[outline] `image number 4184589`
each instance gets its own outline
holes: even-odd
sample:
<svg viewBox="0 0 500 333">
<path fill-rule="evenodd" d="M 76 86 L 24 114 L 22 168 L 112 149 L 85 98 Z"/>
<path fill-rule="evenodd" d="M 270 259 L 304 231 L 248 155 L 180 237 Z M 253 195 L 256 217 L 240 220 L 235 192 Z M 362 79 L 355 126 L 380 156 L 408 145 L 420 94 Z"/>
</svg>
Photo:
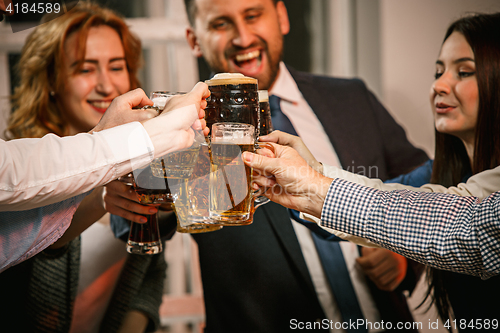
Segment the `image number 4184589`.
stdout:
<svg viewBox="0 0 500 333">
<path fill-rule="evenodd" d="M 51 20 L 65 13 L 75 6 L 78 1 L 52 0 L 0 0 L 0 6 L 3 1 L 3 8 L 0 7 L 6 16 L 7 20 L 11 27 L 13 33 L 32 28 L 40 24 Z"/>
</svg>

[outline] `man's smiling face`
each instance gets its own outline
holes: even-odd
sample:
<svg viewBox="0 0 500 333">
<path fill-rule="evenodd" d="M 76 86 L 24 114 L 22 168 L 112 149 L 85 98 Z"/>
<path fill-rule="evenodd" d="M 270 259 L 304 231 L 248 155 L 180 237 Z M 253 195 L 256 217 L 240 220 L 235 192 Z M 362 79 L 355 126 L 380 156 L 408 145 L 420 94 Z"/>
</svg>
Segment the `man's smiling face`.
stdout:
<svg viewBox="0 0 500 333">
<path fill-rule="evenodd" d="M 203 56 L 214 72 L 238 72 L 258 79 L 259 89 L 270 89 L 275 80 L 279 70 L 279 64 L 282 58 L 283 48 L 283 36 L 289 32 L 289 23 L 286 9 L 283 3 L 278 1 L 276 6 L 272 0 L 195 0 L 196 16 L 194 20 L 194 27 L 188 29 L 187 38 L 196 56 Z"/>
</svg>

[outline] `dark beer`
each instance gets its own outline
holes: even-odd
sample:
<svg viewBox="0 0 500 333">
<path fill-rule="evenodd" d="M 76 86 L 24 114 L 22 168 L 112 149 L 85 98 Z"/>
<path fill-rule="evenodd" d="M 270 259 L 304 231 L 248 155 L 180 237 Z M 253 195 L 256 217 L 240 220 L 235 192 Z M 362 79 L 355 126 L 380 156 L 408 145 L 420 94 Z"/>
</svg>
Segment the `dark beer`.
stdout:
<svg viewBox="0 0 500 333">
<path fill-rule="evenodd" d="M 271 133 L 274 129 L 272 124 L 270 106 L 269 107 L 268 92 L 265 90 L 259 90 L 259 99 L 260 119 L 259 136 L 263 136 Z"/>
<path fill-rule="evenodd" d="M 160 235 L 158 227 L 157 214 L 153 214 L 149 215 L 149 219 L 148 223 L 132 223 L 129 238 L 129 242 L 136 244 L 140 244 L 141 246 L 145 244 L 154 244 L 160 241 Z"/>
<path fill-rule="evenodd" d="M 154 254 L 162 252 L 162 247 L 158 225 L 157 214 L 143 215 L 147 218 L 147 222 L 143 224 L 132 222 L 127 245 L 127 252 L 137 254 Z M 165 180 L 153 176 L 151 167 L 140 170 L 135 170 L 133 178 L 131 178 L 134 190 L 138 194 L 140 202 L 145 205 L 170 204 L 174 201 L 170 193 L 168 185 Z"/>
<path fill-rule="evenodd" d="M 253 125 L 258 131 L 260 122 L 259 101 L 257 90 L 257 79 L 244 76 L 238 73 L 222 73 L 214 76 L 211 80 L 205 81 L 209 87 L 211 95 L 207 100 L 207 106 L 205 109 L 205 119 L 208 126 L 211 130 L 213 123 L 232 122 L 244 123 Z M 259 133 L 255 133 L 256 137 Z"/>
<path fill-rule="evenodd" d="M 139 195 L 139 199 L 141 203 L 146 205 L 151 204 L 157 204 L 172 203 L 174 199 L 174 195 L 171 193 L 170 188 L 168 182 L 165 178 L 159 178 L 154 176 L 152 169 L 150 166 L 142 170 L 135 170 L 134 172 L 135 176 L 134 187 L 135 192 Z"/>
</svg>

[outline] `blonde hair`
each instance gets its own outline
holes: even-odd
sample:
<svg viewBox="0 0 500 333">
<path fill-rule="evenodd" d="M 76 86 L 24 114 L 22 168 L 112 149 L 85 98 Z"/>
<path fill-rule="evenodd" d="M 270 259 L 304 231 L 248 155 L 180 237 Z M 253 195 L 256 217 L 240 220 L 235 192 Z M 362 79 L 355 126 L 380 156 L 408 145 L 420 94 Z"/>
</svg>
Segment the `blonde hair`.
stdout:
<svg viewBox="0 0 500 333">
<path fill-rule="evenodd" d="M 123 45 L 126 63 L 129 75 L 131 89 L 137 88 L 139 84 L 137 73 L 142 61 L 142 52 L 140 39 L 132 34 L 122 18 L 111 10 L 88 2 L 79 2 L 69 12 L 56 16 L 45 16 L 43 21 L 47 21 L 35 29 L 28 37 L 23 49 L 17 70 L 20 78 L 20 84 L 15 90 L 12 100 L 14 111 L 11 115 L 6 132 L 7 138 L 40 137 L 49 133 L 54 133 L 60 136 L 64 135 L 67 124 L 63 121 L 62 112 L 57 105 L 55 97 L 51 95 L 51 91 L 62 91 L 64 86 L 66 77 L 80 70 L 83 64 L 87 36 L 90 28 L 102 25 L 106 25 L 116 30 L 120 37 Z M 73 73 L 66 73 L 63 65 L 66 56 L 64 48 L 67 37 L 74 32 L 79 32 L 78 47 L 78 61 Z"/>
</svg>

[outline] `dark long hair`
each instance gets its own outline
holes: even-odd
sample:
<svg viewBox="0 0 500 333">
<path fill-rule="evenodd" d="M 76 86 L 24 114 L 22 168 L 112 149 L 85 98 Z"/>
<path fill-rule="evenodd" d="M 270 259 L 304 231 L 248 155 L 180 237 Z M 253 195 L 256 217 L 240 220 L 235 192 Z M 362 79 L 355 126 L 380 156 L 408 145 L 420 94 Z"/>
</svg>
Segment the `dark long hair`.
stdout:
<svg viewBox="0 0 500 333">
<path fill-rule="evenodd" d="M 443 44 L 453 32 L 461 33 L 466 39 L 474 54 L 479 95 L 478 112 L 475 137 L 474 152 L 471 163 L 464 146 L 460 139 L 452 135 L 436 132 L 435 153 L 431 182 L 443 185 L 447 187 L 456 185 L 469 175 L 493 168 L 500 165 L 500 13 L 493 14 L 475 14 L 464 17 L 451 24 L 446 33 Z M 428 268 L 429 289 L 426 298 L 430 297 L 436 305 L 441 318 L 445 320 L 450 317 L 451 311 L 445 282 L 451 273 L 435 269 Z"/>
</svg>

